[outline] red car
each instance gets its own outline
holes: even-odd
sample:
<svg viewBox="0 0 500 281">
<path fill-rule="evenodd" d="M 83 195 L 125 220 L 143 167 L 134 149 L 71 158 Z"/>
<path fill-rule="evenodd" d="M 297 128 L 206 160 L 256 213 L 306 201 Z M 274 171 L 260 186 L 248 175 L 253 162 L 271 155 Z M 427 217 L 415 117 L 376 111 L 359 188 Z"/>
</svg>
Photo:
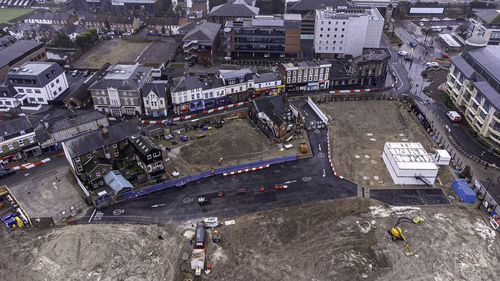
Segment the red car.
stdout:
<svg viewBox="0 0 500 281">
<path fill-rule="evenodd" d="M 451 56 L 450 55 L 446 53 L 442 53 L 442 57 L 445 58 L 450 58 Z"/>
<path fill-rule="evenodd" d="M 278 190 L 282 190 L 287 188 L 289 186 L 285 185 L 276 185 L 275 184 L 274 189 Z"/>
</svg>

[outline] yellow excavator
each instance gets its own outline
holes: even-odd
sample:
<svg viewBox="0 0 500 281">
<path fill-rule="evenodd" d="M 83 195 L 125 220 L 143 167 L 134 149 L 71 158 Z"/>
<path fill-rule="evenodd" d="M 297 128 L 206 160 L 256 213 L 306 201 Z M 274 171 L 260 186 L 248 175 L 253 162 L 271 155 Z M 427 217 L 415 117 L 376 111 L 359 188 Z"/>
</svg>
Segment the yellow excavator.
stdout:
<svg viewBox="0 0 500 281">
<path fill-rule="evenodd" d="M 401 240 L 405 241 L 406 246 L 406 250 L 405 252 L 406 256 L 410 256 L 415 254 L 416 252 L 417 251 L 411 248 L 407 239 L 403 232 L 403 231 L 399 225 L 400 224 L 406 222 L 411 223 L 415 223 L 415 224 L 423 222 L 424 220 L 423 218 L 418 216 L 412 219 L 411 219 L 407 217 L 400 217 L 393 228 L 391 228 L 388 232 L 393 241 Z"/>
</svg>

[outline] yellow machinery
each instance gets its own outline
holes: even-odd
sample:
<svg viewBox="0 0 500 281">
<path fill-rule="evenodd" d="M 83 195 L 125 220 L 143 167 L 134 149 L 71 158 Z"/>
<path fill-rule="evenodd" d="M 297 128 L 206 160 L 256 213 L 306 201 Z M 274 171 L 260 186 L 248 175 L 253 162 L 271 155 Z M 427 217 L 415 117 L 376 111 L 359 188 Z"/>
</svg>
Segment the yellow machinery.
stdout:
<svg viewBox="0 0 500 281">
<path fill-rule="evenodd" d="M 416 217 L 412 219 L 405 217 L 400 217 L 394 227 L 392 229 L 388 230 L 388 232 L 391 237 L 393 241 L 400 240 L 401 240 L 405 241 L 406 247 L 405 255 L 409 256 L 414 255 L 416 251 L 410 247 L 409 243 L 400 226 L 398 225 L 404 222 L 415 223 L 419 223 L 424 221 L 425 220 L 421 217 Z"/>
</svg>

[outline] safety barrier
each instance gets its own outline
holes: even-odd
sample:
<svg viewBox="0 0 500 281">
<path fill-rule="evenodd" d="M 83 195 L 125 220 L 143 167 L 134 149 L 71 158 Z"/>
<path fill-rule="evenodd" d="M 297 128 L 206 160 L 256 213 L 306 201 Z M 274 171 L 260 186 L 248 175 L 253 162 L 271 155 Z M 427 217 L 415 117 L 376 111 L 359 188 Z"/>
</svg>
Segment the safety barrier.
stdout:
<svg viewBox="0 0 500 281">
<path fill-rule="evenodd" d="M 254 167 L 266 166 L 269 167 L 269 165 L 279 163 L 296 160 L 298 159 L 297 153 L 292 155 L 289 155 L 278 157 L 260 160 L 250 162 L 241 164 L 237 164 L 223 167 L 209 170 L 179 178 L 172 179 L 167 181 L 152 185 L 139 189 L 126 192 L 117 196 L 117 200 L 120 201 L 129 199 L 141 196 L 167 188 L 181 185 L 204 178 L 221 174 L 234 172 L 234 171 L 250 169 Z"/>
<path fill-rule="evenodd" d="M 331 155 L 330 141 L 329 134 L 329 130 L 327 131 L 327 135 L 328 153 L 328 158 L 332 171 L 336 177 L 344 179 L 343 178 L 343 177 L 336 173 L 333 163 Z"/>
<path fill-rule="evenodd" d="M 313 110 L 320 118 L 325 124 L 328 124 L 328 119 L 324 114 L 317 106 L 309 96 L 308 98 L 308 104 Z"/>
<path fill-rule="evenodd" d="M 237 103 L 223 106 L 207 110 L 203 110 L 200 114 L 194 114 L 177 117 L 168 119 L 160 120 L 143 120 L 142 123 L 145 124 L 159 124 L 168 122 L 172 122 L 186 120 L 194 118 L 203 114 L 208 114 L 219 111 L 235 107 L 238 107 L 249 103 L 246 101 Z"/>
</svg>

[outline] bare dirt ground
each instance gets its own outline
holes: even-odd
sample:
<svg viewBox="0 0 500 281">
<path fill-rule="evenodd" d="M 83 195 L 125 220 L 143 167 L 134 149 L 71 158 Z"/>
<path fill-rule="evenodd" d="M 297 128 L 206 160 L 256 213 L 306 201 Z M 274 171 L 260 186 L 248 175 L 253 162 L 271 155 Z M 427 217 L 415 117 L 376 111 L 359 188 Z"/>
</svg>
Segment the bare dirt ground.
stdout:
<svg viewBox="0 0 500 281">
<path fill-rule="evenodd" d="M 428 153 L 434 153 L 435 149 L 430 138 L 404 103 L 387 101 L 374 101 L 340 102 L 323 103 L 319 105 L 320 109 L 333 119 L 329 122 L 331 154 L 336 171 L 345 178 L 359 184 L 373 188 L 388 188 L 395 187 L 400 188 L 400 186 L 395 186 L 387 170 L 382 158 L 383 149 L 386 142 L 399 142 L 403 141 L 420 142 Z M 440 168 L 438 175 L 437 183 L 441 182 L 444 185 L 451 184 L 453 177 L 448 169 Z M 418 186 L 409 186 L 413 188 Z"/>
<path fill-rule="evenodd" d="M 204 131 L 200 129 L 186 133 L 190 140 L 185 143 L 176 139 L 177 145 L 174 145 L 172 151 L 168 152 L 167 157 L 180 164 L 182 174 L 187 175 L 218 167 L 217 161 L 223 157 L 222 166 L 225 166 L 286 155 L 295 154 L 299 152 L 299 145 L 302 141 L 308 143 L 304 130 L 300 136 L 298 136 L 289 142 L 294 147 L 280 151 L 277 145 L 272 143 L 257 127 L 252 127 L 247 119 L 234 119 L 230 120 L 226 120 L 223 128 Z M 205 138 L 191 140 L 191 136 L 195 136 L 201 133 L 207 134 Z"/>
<path fill-rule="evenodd" d="M 218 228 L 223 240 L 219 245 L 208 241 L 207 256 L 213 267 L 210 275 L 202 275 L 202 280 L 414 280 L 456 281 L 495 280 L 500 274 L 498 255 L 500 247 L 496 234 L 478 215 L 478 210 L 465 204 L 434 207 L 390 207 L 370 199 L 348 198 L 301 206 L 271 210 L 223 219 L 234 219 L 235 225 L 225 225 Z M 185 230 L 194 230 L 191 223 L 174 225 L 156 226 L 130 225 L 81 225 L 25 232 L 11 237 L 2 226 L 0 233 L 2 252 L 0 259 L 0 280 L 129 280 L 179 280 L 194 279 L 189 264 L 189 259 L 184 263 L 183 256 L 188 257 L 192 249 L 183 234 Z M 422 224 L 401 224 L 411 246 L 417 253 L 413 256 L 405 257 L 405 247 L 402 241 L 393 242 L 387 233 L 400 216 L 413 217 L 418 215 L 426 219 Z M 370 226 L 372 215 L 376 216 L 376 230 Z"/>
<path fill-rule="evenodd" d="M 146 49 L 149 43 L 137 43 L 117 39 L 119 40 L 107 40 L 101 41 L 91 49 L 88 51 L 74 63 L 74 66 L 78 68 L 88 68 L 99 69 L 107 62 L 113 65 L 120 63 L 135 63 L 142 51 Z"/>
</svg>

